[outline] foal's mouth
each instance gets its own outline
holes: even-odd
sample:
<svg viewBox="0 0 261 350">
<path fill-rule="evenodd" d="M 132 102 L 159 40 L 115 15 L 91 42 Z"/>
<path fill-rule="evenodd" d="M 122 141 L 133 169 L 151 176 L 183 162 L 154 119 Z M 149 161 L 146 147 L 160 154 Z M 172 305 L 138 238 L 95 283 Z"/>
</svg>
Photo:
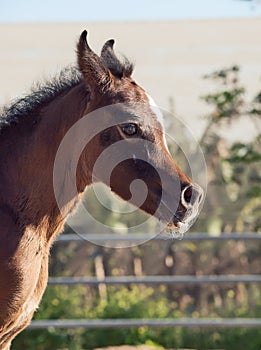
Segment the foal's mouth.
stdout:
<svg viewBox="0 0 261 350">
<path fill-rule="evenodd" d="M 179 204 L 176 204 L 176 210 L 172 211 L 170 206 L 161 199 L 161 214 L 158 218 L 161 223 L 166 227 L 166 232 L 171 234 L 173 236 L 180 234 L 182 235 L 189 230 L 189 229 L 195 221 L 200 211 L 203 195 L 192 205 L 188 205 L 186 209 L 180 201 Z M 204 193 L 200 188 L 201 194 Z"/>
<path fill-rule="evenodd" d="M 193 220 L 194 219 L 189 217 L 191 216 L 186 216 L 186 218 L 182 219 L 182 220 L 175 215 L 174 214 L 172 219 L 168 221 L 163 219 L 162 217 L 158 219 L 160 220 L 159 221 L 163 223 L 167 229 L 168 230 L 172 230 L 176 232 L 184 233 L 187 232 L 191 225 Z"/>
<path fill-rule="evenodd" d="M 186 233 L 192 225 L 194 222 L 197 216 L 197 212 L 195 215 L 191 216 L 187 216 L 186 219 L 181 220 L 174 215 L 172 221 L 166 224 L 165 222 L 165 228 L 164 232 L 171 235 L 173 237 L 182 237 L 184 233 Z"/>
<path fill-rule="evenodd" d="M 185 210 L 181 212 L 177 207 L 176 210 L 172 210 L 169 205 L 162 200 L 161 199 L 160 206 L 160 210 L 158 210 L 157 214 L 155 213 L 159 221 L 160 222 L 169 230 L 173 230 L 177 231 L 182 230 L 184 231 L 185 228 L 188 227 L 188 218 Z"/>
</svg>

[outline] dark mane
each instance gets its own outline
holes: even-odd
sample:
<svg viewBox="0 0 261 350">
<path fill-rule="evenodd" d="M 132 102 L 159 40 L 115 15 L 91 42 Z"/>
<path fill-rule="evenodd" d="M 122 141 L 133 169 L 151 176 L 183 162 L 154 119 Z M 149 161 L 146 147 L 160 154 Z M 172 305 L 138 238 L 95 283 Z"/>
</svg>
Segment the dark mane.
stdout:
<svg viewBox="0 0 261 350">
<path fill-rule="evenodd" d="M 80 83 L 82 79 L 81 73 L 79 72 L 78 68 L 74 67 L 68 67 L 63 69 L 58 76 L 47 82 L 43 83 L 38 83 L 34 86 L 29 94 L 23 97 L 18 99 L 8 106 L 4 106 L 0 112 L 0 134 L 4 130 L 10 126 L 15 125 L 22 122 L 26 117 L 34 115 L 36 119 L 39 109 L 43 107 L 49 103 L 59 95 Z"/>
</svg>

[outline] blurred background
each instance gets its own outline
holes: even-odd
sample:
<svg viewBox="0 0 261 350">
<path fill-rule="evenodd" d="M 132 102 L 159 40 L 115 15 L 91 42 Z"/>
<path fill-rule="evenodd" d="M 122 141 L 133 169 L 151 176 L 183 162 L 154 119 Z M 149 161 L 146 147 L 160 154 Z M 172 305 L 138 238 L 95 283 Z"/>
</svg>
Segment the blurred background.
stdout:
<svg viewBox="0 0 261 350">
<path fill-rule="evenodd" d="M 203 149 L 208 169 L 208 191 L 204 207 L 198 220 L 189 233 L 199 233 L 217 240 L 151 241 L 139 247 L 115 250 L 81 242 L 61 242 L 53 247 L 50 269 L 50 276 L 90 276 L 102 278 L 106 276 L 180 276 L 259 275 L 261 271 L 260 253 L 261 209 L 260 133 L 261 99 L 261 0 L 175 0 L 123 2 L 119 0 L 103 1 L 70 0 L 22 1 L 10 1 L 0 0 L 0 105 L 5 104 L 28 92 L 33 84 L 53 77 L 64 67 L 75 63 L 75 46 L 81 31 L 87 28 L 91 47 L 98 53 L 106 40 L 112 38 L 116 40 L 116 51 L 127 56 L 135 63 L 134 78 L 144 87 L 160 106 L 178 116 L 192 131 Z M 184 317 L 199 319 L 203 317 L 261 318 L 260 284 L 256 283 L 228 283 L 218 284 L 146 284 L 121 286 L 91 285 L 49 286 L 35 319 L 45 319 L 166 318 L 177 319 Z M 228 329 L 152 328 L 143 326 L 133 329 L 57 329 L 50 327 L 44 330 L 26 330 L 14 341 L 13 349 L 85 349 L 126 344 L 146 344 L 151 347 L 205 349 L 254 350 L 261 349 L 261 328 L 232 327 Z M 93 212 L 99 212 L 108 226 L 121 225 L 121 216 L 103 211 L 94 205 Z M 187 166 L 181 151 L 173 143 L 169 148 L 184 171 Z M 234 233 L 249 237 L 255 235 L 254 239 L 217 239 Z M 167 132 L 175 133 L 175 127 L 167 120 Z M 76 222 L 81 223 L 81 217 L 75 217 Z M 70 228 L 66 227 L 65 233 L 71 233 Z"/>
</svg>

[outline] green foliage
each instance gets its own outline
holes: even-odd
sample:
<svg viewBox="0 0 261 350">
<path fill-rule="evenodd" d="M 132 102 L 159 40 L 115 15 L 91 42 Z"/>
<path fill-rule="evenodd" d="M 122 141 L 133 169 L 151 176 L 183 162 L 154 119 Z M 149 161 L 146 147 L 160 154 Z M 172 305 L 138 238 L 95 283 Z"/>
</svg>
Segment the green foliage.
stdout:
<svg viewBox="0 0 261 350">
<path fill-rule="evenodd" d="M 254 150 L 257 143 L 258 142 L 260 146 L 261 137 L 258 137 L 257 142 L 254 141 L 246 144 L 239 142 L 234 143 L 230 149 L 230 155 L 226 160 L 232 163 L 238 163 L 240 162 L 249 163 L 261 161 L 261 154 L 258 150 Z"/>
<path fill-rule="evenodd" d="M 208 167 L 210 181 L 208 187 L 208 194 L 205 207 L 205 212 L 200 218 L 197 224 L 197 229 L 201 231 L 204 226 L 206 231 L 217 233 L 234 231 L 235 232 L 259 231 L 261 227 L 260 223 L 261 207 L 260 192 L 261 194 L 261 169 L 260 165 L 261 157 L 261 149 L 260 134 L 248 142 L 237 141 L 232 144 L 222 134 L 220 130 L 225 128 L 232 133 L 237 124 L 238 120 L 242 118 L 250 124 L 260 122 L 261 112 L 261 92 L 257 93 L 253 100 L 248 100 L 245 95 L 246 89 L 240 84 L 240 69 L 237 65 L 217 71 L 204 77 L 215 82 L 216 86 L 215 92 L 206 95 L 202 97 L 204 101 L 213 107 L 213 111 L 206 117 L 207 121 L 207 125 L 204 133 L 201 139 L 201 143 L 205 156 Z"/>
<path fill-rule="evenodd" d="M 212 117 L 209 119 L 217 122 L 217 120 L 225 118 L 233 118 L 237 115 L 240 115 L 243 102 L 243 97 L 245 90 L 242 86 L 238 85 L 238 74 L 240 70 L 238 66 L 233 66 L 230 68 L 216 71 L 209 75 L 207 75 L 203 78 L 213 80 L 220 84 L 221 84 L 222 88 L 217 92 L 208 94 L 201 98 L 207 103 L 214 106 L 215 110 L 209 117 Z"/>
<path fill-rule="evenodd" d="M 125 344 L 134 345 L 144 344 L 167 348 L 180 347 L 190 347 L 198 349 L 214 349 L 218 347 L 233 350 L 257 350 L 261 345 L 261 329 L 226 329 L 222 330 L 218 329 L 210 330 L 177 328 L 159 328 L 139 327 L 131 329 L 125 328 L 103 329 L 54 329 L 25 331 L 17 337 L 13 344 L 13 350 L 24 348 L 29 350 L 64 349 L 76 350 Z M 89 300 L 82 286 L 72 287 L 53 287 L 49 286 L 40 308 L 35 317 L 37 319 L 64 319 L 99 318 L 178 318 L 182 316 L 177 304 L 169 300 L 164 294 L 165 288 L 163 285 L 158 291 L 142 286 L 135 286 L 119 288 L 113 287 L 108 288 L 108 295 L 107 299 L 96 298 Z M 259 316 L 261 309 L 261 304 L 249 314 L 247 304 L 240 308 L 235 308 L 235 301 L 230 293 L 230 304 L 225 310 L 218 310 L 218 316 L 226 317 L 232 317 Z M 191 317 L 198 317 L 203 316 L 192 310 Z M 217 316 L 214 310 L 209 316 Z"/>
</svg>

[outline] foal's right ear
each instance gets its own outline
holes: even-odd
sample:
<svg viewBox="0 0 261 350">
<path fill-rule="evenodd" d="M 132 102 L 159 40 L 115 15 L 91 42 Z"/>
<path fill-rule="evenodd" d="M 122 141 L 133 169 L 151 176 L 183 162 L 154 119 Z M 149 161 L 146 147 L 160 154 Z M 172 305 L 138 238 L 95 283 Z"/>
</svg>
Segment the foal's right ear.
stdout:
<svg viewBox="0 0 261 350">
<path fill-rule="evenodd" d="M 100 93 L 104 93 L 109 87 L 112 81 L 112 76 L 108 68 L 105 66 L 100 57 L 93 52 L 88 44 L 87 39 L 87 32 L 88 31 L 84 30 L 81 35 L 77 46 L 77 50 L 78 64 L 79 68 L 83 75 L 87 83 L 91 88 L 93 90 Z"/>
</svg>

